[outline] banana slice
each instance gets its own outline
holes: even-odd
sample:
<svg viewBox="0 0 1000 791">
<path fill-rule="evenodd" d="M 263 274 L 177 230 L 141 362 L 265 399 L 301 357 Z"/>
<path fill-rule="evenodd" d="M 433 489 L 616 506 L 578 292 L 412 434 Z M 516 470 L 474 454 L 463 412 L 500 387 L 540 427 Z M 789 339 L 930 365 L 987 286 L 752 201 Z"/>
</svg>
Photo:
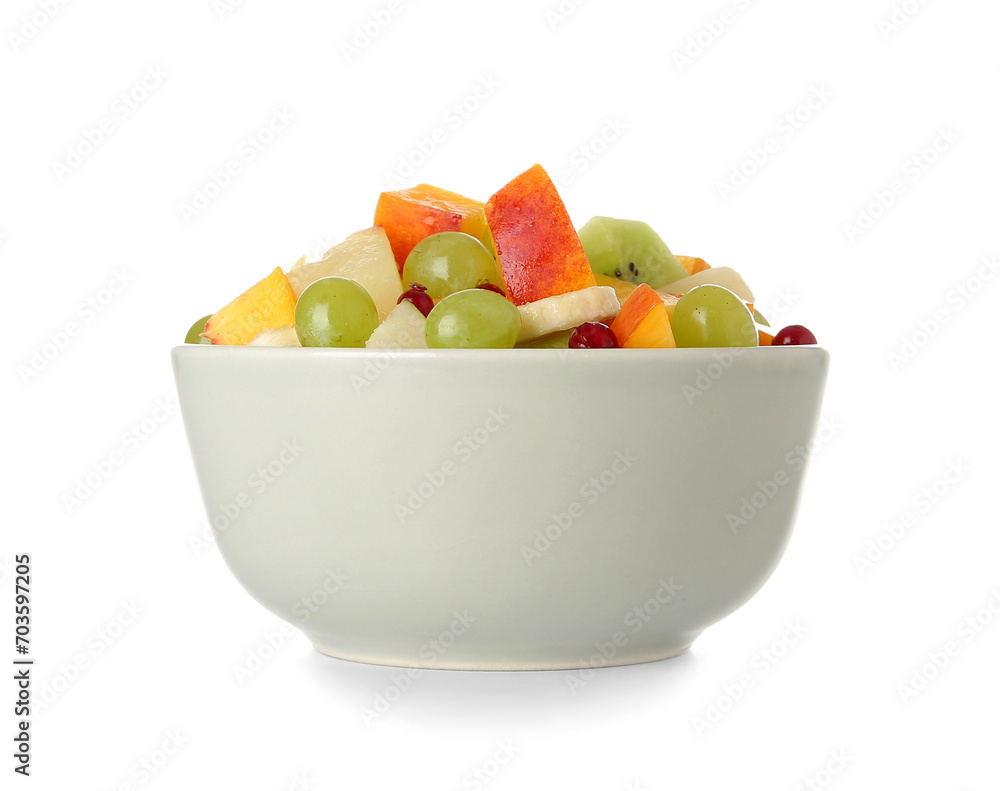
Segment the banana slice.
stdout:
<svg viewBox="0 0 1000 791">
<path fill-rule="evenodd" d="M 575 328 L 582 323 L 592 321 L 602 321 L 616 316 L 620 309 L 620 304 L 614 288 L 607 286 L 594 286 L 545 298 L 519 306 L 522 323 L 517 343 L 522 343 L 554 333 Z"/>
</svg>

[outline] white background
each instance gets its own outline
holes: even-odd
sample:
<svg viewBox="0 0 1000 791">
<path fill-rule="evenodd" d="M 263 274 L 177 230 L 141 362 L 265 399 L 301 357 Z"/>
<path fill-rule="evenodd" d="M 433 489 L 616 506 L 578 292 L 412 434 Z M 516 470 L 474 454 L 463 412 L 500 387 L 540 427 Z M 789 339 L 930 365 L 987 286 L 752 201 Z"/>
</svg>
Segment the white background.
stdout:
<svg viewBox="0 0 1000 791">
<path fill-rule="evenodd" d="M 1000 622 L 1000 549 L 996 513 L 995 342 L 1000 289 L 984 261 L 998 255 L 999 5 L 986 0 L 811 3 L 786 1 L 476 3 L 442 0 L 326 4 L 195 0 L 159 4 L 10 0 L 0 13 L 0 180 L 3 354 L 2 632 L 13 632 L 13 554 L 32 553 L 34 692 L 32 776 L 10 788 L 471 788 L 509 752 L 513 755 L 482 787 L 605 789 L 838 788 L 995 789 Z M 563 180 L 562 196 L 578 225 L 595 213 L 648 220 L 675 251 L 737 268 L 780 323 L 806 323 L 833 355 L 823 415 L 827 430 L 811 461 L 794 537 L 780 568 L 758 596 L 674 660 L 601 672 L 573 695 L 564 673 L 425 673 L 375 721 L 362 718 L 401 671 L 323 658 L 238 588 L 210 541 L 174 395 L 168 352 L 196 318 L 213 311 L 265 275 L 370 224 L 379 191 L 424 180 L 482 199 L 537 161 Z M 79 505 L 65 498 L 115 450 L 123 460 Z M 240 172 L 194 216 L 184 210 L 231 159 Z M 251 159 L 248 144 L 277 113 L 292 117 Z M 4 702 L 3 754 L 9 757 L 15 717 Z M 944 669 L 922 668 L 951 641 L 956 646 Z M 14 759 L 2 759 L 5 789 Z M 117 272 L 128 285 L 106 291 Z"/>
</svg>

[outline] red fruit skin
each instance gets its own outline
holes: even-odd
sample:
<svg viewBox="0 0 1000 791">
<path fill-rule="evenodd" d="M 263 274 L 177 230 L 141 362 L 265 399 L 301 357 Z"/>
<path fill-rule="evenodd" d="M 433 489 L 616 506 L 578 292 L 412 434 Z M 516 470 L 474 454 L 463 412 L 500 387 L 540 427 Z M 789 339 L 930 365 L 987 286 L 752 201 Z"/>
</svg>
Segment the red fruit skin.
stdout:
<svg viewBox="0 0 1000 791">
<path fill-rule="evenodd" d="M 818 342 L 812 332 L 802 325 L 790 325 L 781 329 L 775 334 L 771 343 L 772 346 L 791 345 L 816 345 Z"/>
<path fill-rule="evenodd" d="M 507 297 L 518 306 L 547 297 L 596 285 L 592 270 L 576 231 L 555 186 L 543 168 L 537 164 L 507 184 L 491 197 L 486 206 L 485 213 L 507 290 Z"/>
</svg>

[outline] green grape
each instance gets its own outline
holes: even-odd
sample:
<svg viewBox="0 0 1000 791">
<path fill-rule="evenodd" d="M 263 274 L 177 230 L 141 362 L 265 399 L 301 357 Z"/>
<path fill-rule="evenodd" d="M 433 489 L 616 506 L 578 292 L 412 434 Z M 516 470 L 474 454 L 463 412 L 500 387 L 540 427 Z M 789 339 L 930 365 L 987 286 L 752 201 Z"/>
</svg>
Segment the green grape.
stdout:
<svg viewBox="0 0 1000 791">
<path fill-rule="evenodd" d="M 418 283 L 426 287 L 428 293 L 435 301 L 458 291 L 473 288 L 486 281 L 503 289 L 503 282 L 496 260 L 478 239 L 468 234 L 457 232 L 443 232 L 426 237 L 415 246 L 407 257 L 402 272 L 402 284 Z"/>
<path fill-rule="evenodd" d="M 554 333 L 532 341 L 518 344 L 518 348 L 550 348 L 569 349 L 569 340 L 573 333 L 573 329 L 561 332 Z"/>
<path fill-rule="evenodd" d="M 379 323 L 378 313 L 373 300 L 366 290 L 355 281 L 342 277 L 332 276 L 316 280 L 304 289 L 299 297 L 295 311 L 295 329 L 302 346 L 345 347 L 363 347 Z"/>
<path fill-rule="evenodd" d="M 190 344 L 212 344 L 211 340 L 205 337 L 201 337 L 201 333 L 205 331 L 206 322 L 210 319 L 212 314 L 210 314 L 196 321 L 189 329 L 185 338 L 185 343 Z"/>
<path fill-rule="evenodd" d="M 757 324 L 762 325 L 766 327 L 770 327 L 769 323 L 763 315 L 755 308 L 752 313 L 754 319 Z"/>
<path fill-rule="evenodd" d="M 521 326 L 520 312 L 509 300 L 497 293 L 483 289 L 473 288 L 454 293 L 441 300 L 431 311 L 427 318 L 425 336 L 429 348 L 511 348 L 515 345 Z"/>
<path fill-rule="evenodd" d="M 753 317 L 747 306 L 735 293 L 721 286 L 706 284 L 691 289 L 676 304 L 670 321 L 677 347 L 746 347 L 758 345 L 758 336 Z"/>
</svg>

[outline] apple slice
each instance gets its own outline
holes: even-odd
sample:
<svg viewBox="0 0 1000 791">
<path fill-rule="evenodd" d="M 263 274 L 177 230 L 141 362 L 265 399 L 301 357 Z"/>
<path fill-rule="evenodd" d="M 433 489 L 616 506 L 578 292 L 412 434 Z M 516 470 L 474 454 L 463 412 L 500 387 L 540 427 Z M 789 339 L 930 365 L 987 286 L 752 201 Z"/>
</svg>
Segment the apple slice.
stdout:
<svg viewBox="0 0 1000 791">
<path fill-rule="evenodd" d="M 739 274 L 730 267 L 713 267 L 705 269 L 690 276 L 666 285 L 658 289 L 662 293 L 668 293 L 681 295 L 685 294 L 696 286 L 708 284 L 721 286 L 728 289 L 739 296 L 744 302 L 751 303 L 755 301 L 752 292 Z"/>
<path fill-rule="evenodd" d="M 301 344 L 294 327 L 290 325 L 285 325 L 280 327 L 266 329 L 257 334 L 253 339 L 246 344 L 248 346 L 261 347 L 300 347 Z"/>
<path fill-rule="evenodd" d="M 408 348 L 427 349 L 425 336 L 426 318 L 409 300 L 403 300 L 393 308 L 386 318 L 374 331 L 366 343 L 366 348 Z"/>
<path fill-rule="evenodd" d="M 402 291 L 402 286 L 389 241 L 383 228 L 376 226 L 350 235 L 344 242 L 328 250 L 320 261 L 296 264 L 288 273 L 288 281 L 297 298 L 308 285 L 322 277 L 339 276 L 354 280 L 368 292 L 375 304 L 381 322 L 395 306 Z"/>
</svg>

